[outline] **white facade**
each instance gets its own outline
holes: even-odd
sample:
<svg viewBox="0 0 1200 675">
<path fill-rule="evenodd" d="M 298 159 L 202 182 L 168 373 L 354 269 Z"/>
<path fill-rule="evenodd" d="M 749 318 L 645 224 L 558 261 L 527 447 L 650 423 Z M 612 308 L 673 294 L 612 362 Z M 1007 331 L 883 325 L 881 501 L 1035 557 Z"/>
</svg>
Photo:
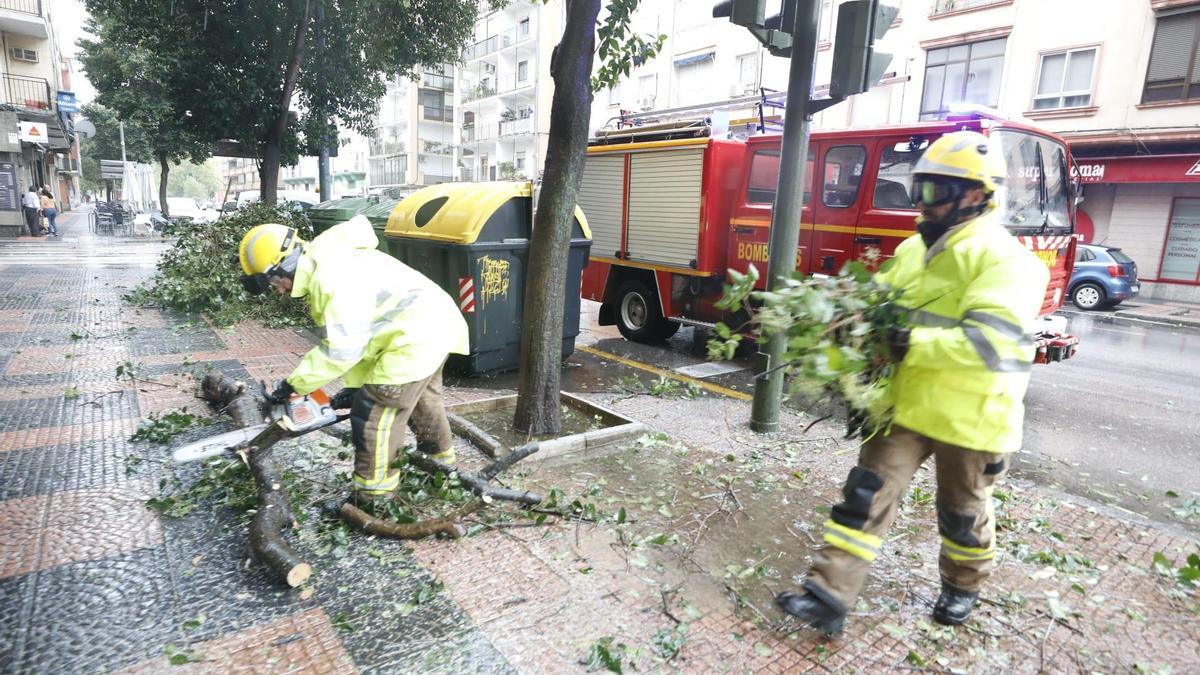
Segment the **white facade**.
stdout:
<svg viewBox="0 0 1200 675">
<path fill-rule="evenodd" d="M 839 128 L 915 122 L 943 115 L 951 104 L 974 102 L 1065 136 L 1079 163 L 1163 155 L 1200 155 L 1200 0 L 889 0 L 901 6 L 898 18 L 877 48 L 895 55 L 883 85 L 815 115 L 817 128 Z M 598 94 L 592 108 L 592 129 L 608 127 L 621 111 L 661 110 L 699 103 L 721 103 L 761 88 L 784 90 L 788 60 L 770 56 L 745 29 L 711 16 L 712 2 L 697 0 L 645 0 L 635 16 L 635 31 L 669 35 L 660 57 L 637 68 L 615 90 Z M 1176 178 L 1140 184 L 1136 170 L 1085 185 L 1084 221 L 1095 225 L 1091 240 L 1126 249 L 1139 264 L 1144 296 L 1200 301 L 1200 253 L 1195 254 L 1196 278 L 1186 281 L 1188 229 L 1200 230 L 1189 214 L 1200 213 L 1200 174 L 1182 171 Z M 837 0 L 824 0 L 815 74 L 818 97 L 830 77 Z M 1161 263 L 1174 260 L 1169 271 Z"/>
<path fill-rule="evenodd" d="M 464 52 L 464 63 L 459 76 L 460 128 L 462 151 L 460 180 L 471 181 L 538 179 L 541 171 L 547 145 L 553 87 L 549 70 L 551 52 L 562 36 L 562 0 L 545 3 L 517 0 L 500 9 L 483 14 L 476 23 L 475 40 Z"/>
<path fill-rule="evenodd" d="M 426 67 L 416 78 L 394 77 L 387 84 L 387 92 L 380 102 L 373 138 L 368 139 L 368 153 L 367 182 L 370 190 L 377 190 L 408 185 L 428 185 L 455 180 L 457 161 L 461 153 L 456 130 L 456 69 L 449 65 Z"/>
</svg>

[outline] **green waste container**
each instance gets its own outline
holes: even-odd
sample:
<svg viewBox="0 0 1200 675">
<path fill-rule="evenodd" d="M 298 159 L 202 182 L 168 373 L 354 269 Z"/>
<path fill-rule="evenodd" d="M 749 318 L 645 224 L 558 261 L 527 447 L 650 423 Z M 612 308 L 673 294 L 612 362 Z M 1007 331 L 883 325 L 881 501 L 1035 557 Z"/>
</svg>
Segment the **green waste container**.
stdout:
<svg viewBox="0 0 1200 675">
<path fill-rule="evenodd" d="M 521 323 L 532 226 L 532 197 L 529 183 L 494 182 L 490 183 L 447 183 L 426 187 L 404 198 L 391 212 L 386 228 L 387 252 L 431 279 L 457 300 L 470 329 L 470 352 L 466 357 L 452 356 L 449 365 L 452 371 L 475 375 L 513 370 L 519 366 Z M 564 358 L 572 354 L 579 331 L 581 274 L 587 262 L 592 239 L 583 212 L 576 207 L 566 279 L 562 352 Z"/>
<path fill-rule="evenodd" d="M 377 194 L 363 197 L 343 198 L 323 202 L 309 209 L 308 216 L 313 226 L 314 235 L 318 235 L 333 226 L 351 219 L 357 215 L 365 215 L 371 223 L 379 240 L 379 249 L 387 253 L 384 232 L 390 212 L 401 201 Z"/>
</svg>

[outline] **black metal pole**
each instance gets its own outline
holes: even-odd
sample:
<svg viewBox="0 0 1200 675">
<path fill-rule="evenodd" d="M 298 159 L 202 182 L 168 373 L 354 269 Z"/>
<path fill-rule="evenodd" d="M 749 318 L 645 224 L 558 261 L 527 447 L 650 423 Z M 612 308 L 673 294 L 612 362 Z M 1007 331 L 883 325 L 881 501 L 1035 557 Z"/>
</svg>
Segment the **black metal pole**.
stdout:
<svg viewBox="0 0 1200 675">
<path fill-rule="evenodd" d="M 770 230 L 767 289 L 775 289 L 795 270 L 805 183 L 809 181 L 806 164 L 810 125 L 809 99 L 813 86 L 813 75 L 821 0 L 797 0 L 788 86 L 778 183 Z M 776 367 L 781 363 L 785 345 L 785 337 L 778 334 L 759 347 L 750 429 L 761 434 L 778 430 L 785 373 Z"/>
</svg>

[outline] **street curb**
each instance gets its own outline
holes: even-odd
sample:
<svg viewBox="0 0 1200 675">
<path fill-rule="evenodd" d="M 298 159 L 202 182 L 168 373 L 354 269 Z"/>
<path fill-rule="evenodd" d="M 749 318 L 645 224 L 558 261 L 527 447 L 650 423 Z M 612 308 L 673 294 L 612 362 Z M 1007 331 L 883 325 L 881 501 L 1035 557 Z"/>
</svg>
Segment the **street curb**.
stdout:
<svg viewBox="0 0 1200 675">
<path fill-rule="evenodd" d="M 1096 321 L 1110 323 L 1126 322 L 1143 323 L 1200 330 L 1200 318 L 1190 318 L 1186 319 L 1176 316 L 1141 315 L 1135 312 L 1128 312 L 1120 311 L 1112 313 L 1104 313 L 1080 311 L 1076 310 L 1060 309 L 1059 313 L 1067 315 L 1073 315 L 1089 317 Z"/>
</svg>

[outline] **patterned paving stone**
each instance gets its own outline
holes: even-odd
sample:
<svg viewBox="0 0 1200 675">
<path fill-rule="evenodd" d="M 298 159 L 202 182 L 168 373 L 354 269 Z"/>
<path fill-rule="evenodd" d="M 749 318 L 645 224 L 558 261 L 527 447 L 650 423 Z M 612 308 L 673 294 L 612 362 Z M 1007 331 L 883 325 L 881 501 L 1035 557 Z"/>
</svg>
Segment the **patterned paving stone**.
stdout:
<svg viewBox="0 0 1200 675">
<path fill-rule="evenodd" d="M 0 578 L 21 575 L 34 571 L 38 568 L 39 552 L 47 504 L 47 497 L 41 495 L 0 502 L 0 529 L 5 535 L 5 543 L 0 549 Z"/>
<path fill-rule="evenodd" d="M 132 341 L 129 348 L 130 356 L 135 359 L 151 355 L 172 355 L 221 350 L 225 347 L 224 342 L 210 329 L 202 324 L 185 328 L 144 328 L 137 331 L 137 339 Z"/>
<path fill-rule="evenodd" d="M 168 670 L 173 673 L 207 673 L 216 671 L 244 671 L 258 673 L 302 673 L 316 675 L 356 673 L 357 669 L 342 645 L 335 629 L 324 611 L 317 608 L 193 645 L 189 648 L 201 662 L 172 667 L 166 655 L 120 672 L 147 675 Z"/>
<path fill-rule="evenodd" d="M 8 432 L 0 432 L 0 453 L 17 449 L 64 444 L 82 444 L 92 440 L 108 438 L 124 438 L 132 434 L 137 428 L 138 418 L 108 419 L 82 424 L 34 428 Z"/>
<path fill-rule="evenodd" d="M 135 397 L 121 394 L 125 390 L 117 389 L 118 395 L 82 395 L 81 390 L 68 388 L 61 389 L 56 397 L 30 398 L 19 400 L 0 400 L 0 432 L 10 432 L 36 428 L 94 423 L 113 418 L 134 417 L 138 415 L 137 402 Z"/>
<path fill-rule="evenodd" d="M 62 396 L 69 387 L 78 395 L 78 400 L 85 402 L 102 395 L 117 395 L 124 390 L 133 395 L 132 384 L 126 381 L 117 382 L 93 381 L 82 381 L 71 384 L 63 384 L 53 383 L 6 386 L 0 381 L 0 406 L 5 402 Z"/>
</svg>

